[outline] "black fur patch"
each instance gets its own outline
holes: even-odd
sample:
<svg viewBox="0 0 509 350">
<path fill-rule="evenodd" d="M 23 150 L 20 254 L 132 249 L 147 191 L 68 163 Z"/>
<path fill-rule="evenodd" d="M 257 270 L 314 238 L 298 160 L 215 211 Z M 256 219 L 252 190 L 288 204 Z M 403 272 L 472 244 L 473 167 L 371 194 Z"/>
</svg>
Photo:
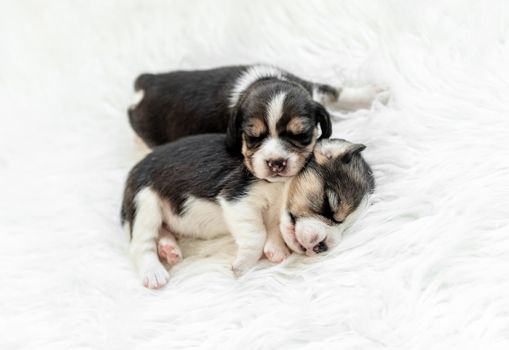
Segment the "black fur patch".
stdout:
<svg viewBox="0 0 509 350">
<path fill-rule="evenodd" d="M 162 74 L 143 74 L 135 81 L 135 90 L 144 90 L 144 96 L 141 102 L 132 110 L 128 112 L 131 125 L 136 132 L 150 148 L 190 135 L 206 133 L 224 133 L 230 116 L 229 97 L 234 83 L 245 67 L 241 66 L 233 66 L 206 70 L 184 71 L 178 71 Z"/>
<path fill-rule="evenodd" d="M 135 90 L 144 90 L 144 96 L 140 103 L 133 109 L 128 111 L 130 123 L 135 131 L 150 148 L 191 135 L 207 133 L 221 133 L 228 131 L 235 137 L 229 137 L 228 142 L 230 149 L 238 152 L 240 148 L 240 135 L 234 132 L 239 128 L 235 121 L 236 113 L 240 114 L 238 119 L 242 118 L 242 109 L 230 108 L 230 96 L 233 87 L 237 80 L 250 66 L 231 66 L 206 70 L 184 71 L 178 71 L 162 74 L 144 74 L 138 77 L 135 83 Z M 337 90 L 327 85 L 312 83 L 299 78 L 287 72 L 281 71 L 295 92 L 309 108 L 314 110 L 315 121 L 320 124 L 322 131 L 322 137 L 330 137 L 330 118 L 324 108 L 312 100 L 312 93 L 315 86 L 321 91 L 337 96 Z M 247 90 L 251 90 L 253 86 L 270 82 L 286 82 L 278 79 L 264 77 L 259 80 Z M 233 120 L 229 119 L 233 114 Z"/>
<path fill-rule="evenodd" d="M 132 222 L 135 215 L 134 197 L 142 189 L 149 186 L 170 203 L 177 216 L 183 213 L 183 205 L 189 196 L 216 202 L 219 194 L 228 200 L 238 200 L 247 194 L 251 184 L 258 180 L 243 166 L 241 157 L 230 155 L 226 150 L 224 143 L 225 136 L 221 134 L 204 134 L 185 138 L 156 148 L 135 166 L 130 172 L 126 184 L 121 214 L 122 222 Z"/>
</svg>

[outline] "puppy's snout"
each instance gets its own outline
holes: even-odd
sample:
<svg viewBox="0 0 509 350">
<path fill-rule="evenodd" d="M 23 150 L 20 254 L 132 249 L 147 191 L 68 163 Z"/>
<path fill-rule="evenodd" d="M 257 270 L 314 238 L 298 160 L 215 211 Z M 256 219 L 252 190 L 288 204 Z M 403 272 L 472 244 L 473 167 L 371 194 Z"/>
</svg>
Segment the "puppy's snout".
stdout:
<svg viewBox="0 0 509 350">
<path fill-rule="evenodd" d="M 321 242 L 313 247 L 313 251 L 317 254 L 324 252 L 328 250 L 328 247 L 324 240 Z"/>
<path fill-rule="evenodd" d="M 287 165 L 287 159 L 279 158 L 277 159 L 270 159 L 266 161 L 268 167 L 272 172 L 276 173 L 280 173 L 284 171 Z"/>
</svg>

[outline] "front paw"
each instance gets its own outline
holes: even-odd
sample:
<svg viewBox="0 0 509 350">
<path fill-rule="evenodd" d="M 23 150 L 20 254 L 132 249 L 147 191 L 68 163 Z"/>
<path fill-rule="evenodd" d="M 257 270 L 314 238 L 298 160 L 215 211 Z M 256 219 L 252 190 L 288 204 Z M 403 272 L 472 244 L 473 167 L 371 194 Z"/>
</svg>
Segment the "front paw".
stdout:
<svg viewBox="0 0 509 350">
<path fill-rule="evenodd" d="M 233 264 L 232 266 L 232 270 L 233 274 L 237 279 L 245 273 L 245 269 L 242 267 L 238 265 Z"/>
<path fill-rule="evenodd" d="M 371 87 L 371 91 L 372 97 L 371 104 L 378 102 L 387 105 L 391 95 L 390 90 L 389 88 L 384 86 L 378 85 L 373 85 L 369 87 Z"/>
<path fill-rule="evenodd" d="M 258 259 L 254 260 L 255 261 L 244 259 L 238 259 L 238 257 L 232 265 L 232 271 L 235 277 L 237 278 L 243 275 L 249 270 L 254 267 Z"/>
<path fill-rule="evenodd" d="M 377 102 L 381 103 L 385 105 L 388 103 L 390 96 L 390 90 L 382 85 L 372 84 L 373 85 L 368 85 L 358 88 L 356 96 L 357 100 L 353 103 L 359 108 L 363 108 L 368 109 L 372 106 Z"/>
<path fill-rule="evenodd" d="M 147 288 L 153 289 L 157 289 L 162 287 L 167 284 L 169 280 L 169 276 L 168 272 L 161 263 L 157 263 L 148 265 L 141 268 L 139 273 L 142 280 L 143 285 Z"/>
<path fill-rule="evenodd" d="M 270 240 L 267 240 L 264 247 L 264 253 L 268 260 L 274 263 L 280 263 L 286 259 L 291 253 L 287 246 L 283 242 L 279 242 Z"/>
<path fill-rule="evenodd" d="M 370 109 L 374 105 L 376 101 L 386 105 L 390 97 L 390 93 L 389 89 L 383 86 L 374 84 L 357 87 L 347 87 L 342 89 L 338 102 L 338 107 L 341 109 L 351 110 L 364 109 Z"/>
</svg>

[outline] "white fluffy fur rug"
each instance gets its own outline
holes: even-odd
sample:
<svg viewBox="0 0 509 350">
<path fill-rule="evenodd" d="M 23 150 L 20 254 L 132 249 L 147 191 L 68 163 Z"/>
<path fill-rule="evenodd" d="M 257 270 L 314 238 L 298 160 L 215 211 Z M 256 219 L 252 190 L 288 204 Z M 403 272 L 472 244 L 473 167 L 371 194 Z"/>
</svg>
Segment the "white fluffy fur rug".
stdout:
<svg viewBox="0 0 509 350">
<path fill-rule="evenodd" d="M 0 8 L 0 279 L 0 349 L 9 349 L 281 349 L 509 349 L 509 9 L 506 1 L 243 1 L 96 1 L 2 1 Z M 170 284 L 159 292 L 143 289 L 126 251 L 127 239 L 119 224 L 119 207 L 125 174 L 142 154 L 127 123 L 126 108 L 131 103 L 133 78 L 140 72 L 201 68 L 249 62 L 273 63 L 309 79 L 331 83 L 381 82 L 391 87 L 393 99 L 389 105 L 337 117 L 334 135 L 367 144 L 366 156 L 373 166 L 378 183 L 371 208 L 346 235 L 341 245 L 327 256 L 316 259 L 294 256 L 278 267 L 262 260 L 256 270 L 236 281 L 229 270 L 234 246 L 229 237 L 215 242 L 189 242 L 184 249 L 187 259 L 172 271 Z"/>
</svg>

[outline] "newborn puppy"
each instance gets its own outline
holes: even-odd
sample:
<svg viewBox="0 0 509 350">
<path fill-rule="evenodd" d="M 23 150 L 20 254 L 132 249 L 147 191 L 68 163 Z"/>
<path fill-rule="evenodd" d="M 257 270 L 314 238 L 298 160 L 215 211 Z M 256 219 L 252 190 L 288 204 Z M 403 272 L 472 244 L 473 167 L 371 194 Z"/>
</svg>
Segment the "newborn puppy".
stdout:
<svg viewBox="0 0 509 350">
<path fill-rule="evenodd" d="M 233 234 L 238 250 L 233 266 L 233 271 L 238 274 L 253 266 L 262 254 L 265 242 L 278 241 L 275 245 L 287 250 L 279 233 L 279 218 L 284 183 L 273 183 L 256 178 L 244 165 L 241 156 L 228 153 L 224 145 L 225 134 L 206 134 L 187 137 L 156 148 L 132 169 L 127 179 L 122 208 L 122 222 L 126 224 L 131 234 L 130 250 L 144 285 L 150 288 L 157 288 L 167 283 L 169 274 L 159 260 L 157 252 L 172 265 L 181 260 L 181 253 L 174 236 L 208 238 L 229 232 Z"/>
<path fill-rule="evenodd" d="M 130 250 L 144 285 L 150 288 L 158 288 L 166 284 L 169 276 L 159 258 L 165 259 L 170 265 L 180 261 L 182 256 L 175 237 L 190 237 L 210 238 L 228 232 L 232 233 L 238 248 L 237 254 L 232 267 L 235 274 L 239 275 L 254 265 L 264 252 L 273 261 L 280 261 L 290 254 L 280 235 L 280 225 L 285 231 L 285 239 L 293 250 L 300 253 L 310 250 L 317 254 L 338 243 L 340 228 L 325 230 L 325 226 L 341 225 L 340 220 L 348 221 L 350 216 L 357 208 L 373 186 L 372 176 L 368 166 L 360 159 L 359 153 L 364 147 L 340 140 L 317 144 L 317 151 L 313 153 L 312 172 L 305 176 L 296 176 L 288 183 L 264 181 L 254 176 L 248 169 L 240 155 L 227 152 L 224 146 L 225 135 L 209 134 L 188 137 L 166 145 L 156 148 L 131 170 L 127 180 L 122 207 L 122 221 L 131 233 Z M 332 223 L 324 221 L 323 227 L 315 223 L 322 220 L 337 220 Z M 357 187 L 351 190 L 341 188 L 342 184 Z M 342 176 L 354 176 L 354 179 L 346 179 Z M 336 198 L 337 202 L 332 203 L 330 198 Z M 310 196 L 311 200 L 305 201 L 305 196 Z M 294 221 L 288 219 L 292 214 Z M 292 203 L 299 203 L 295 208 Z"/>
<path fill-rule="evenodd" d="M 224 67 L 206 70 L 176 71 L 164 74 L 142 74 L 135 82 L 135 89 L 139 94 L 139 102 L 130 108 L 128 112 L 130 122 L 134 130 L 149 147 L 160 145 L 185 136 L 204 133 L 225 133 L 232 114 L 238 114 L 241 119 L 259 118 L 268 121 L 267 129 L 263 133 L 282 140 L 270 144 L 264 152 L 273 157 L 263 160 L 272 163 L 267 167 L 269 171 L 284 169 L 291 166 L 290 161 L 284 162 L 288 152 L 284 145 L 286 141 L 296 141 L 297 145 L 291 147 L 301 147 L 300 142 L 311 141 L 316 124 L 320 125 L 322 138 L 328 138 L 331 133 L 330 117 L 325 108 L 349 110 L 369 107 L 377 95 L 384 90 L 372 84 L 358 88 L 335 88 L 329 85 L 309 82 L 278 68 L 267 65 L 248 65 Z M 280 134 L 295 115 L 307 120 L 310 128 L 293 134 Z M 228 143 L 230 148 L 238 151 L 240 145 L 231 137 Z M 256 134 L 248 139 L 254 143 L 266 135 Z"/>
<path fill-rule="evenodd" d="M 287 185 L 285 189 L 284 209 L 281 218 L 281 232 L 284 240 L 292 251 L 310 256 L 323 252 L 337 245 L 341 238 L 343 231 L 349 227 L 356 219 L 361 211 L 367 205 L 368 195 L 374 190 L 374 179 L 370 167 L 359 154 L 366 147 L 361 144 L 353 144 L 347 141 L 339 139 L 330 139 L 319 142 L 314 149 L 313 156 L 305 169 L 291 180 Z"/>
<path fill-rule="evenodd" d="M 267 66 L 256 66 L 242 67 L 238 66 L 203 71 L 175 72 L 158 75 L 143 75 L 136 81 L 136 86 L 144 92 L 144 99 L 129 112 L 131 123 L 134 129 L 149 146 L 158 145 L 194 134 L 215 132 L 228 133 L 225 142 L 228 152 L 244 154 L 246 166 L 256 177 L 270 181 L 283 181 L 299 172 L 308 158 L 319 135 L 319 124 L 322 138 L 329 137 L 332 131 L 330 117 L 322 105 L 313 100 L 309 90 L 304 87 L 313 88 L 310 84 L 275 68 Z"/>
</svg>

